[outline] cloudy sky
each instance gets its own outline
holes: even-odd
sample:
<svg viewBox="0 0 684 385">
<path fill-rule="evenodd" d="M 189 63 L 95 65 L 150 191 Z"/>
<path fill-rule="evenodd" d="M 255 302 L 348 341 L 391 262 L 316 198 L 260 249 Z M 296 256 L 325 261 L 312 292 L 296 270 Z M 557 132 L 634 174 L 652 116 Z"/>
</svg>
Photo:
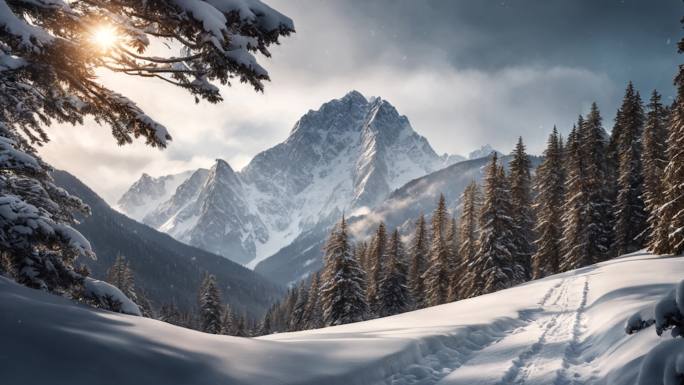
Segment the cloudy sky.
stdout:
<svg viewBox="0 0 684 385">
<path fill-rule="evenodd" d="M 189 94 L 159 82 L 102 73 L 102 82 L 129 96 L 170 130 L 175 140 L 165 152 L 145 147 L 142 143 L 117 148 L 107 129 L 92 123 L 77 127 L 55 126 L 50 130 L 53 141 L 40 152 L 52 165 L 73 172 L 112 204 L 143 171 L 155 176 L 211 165 L 214 159 L 222 158 L 238 169 L 244 166 L 255 154 L 285 139 L 296 120 L 304 113 L 355 88 L 367 96 L 382 96 L 409 118 L 415 130 L 427 137 L 438 153 L 465 153 L 488 142 L 501 151 L 509 151 L 518 135 L 523 136 L 532 152 L 541 152 L 546 135 L 554 124 L 566 133 L 579 113 L 586 112 L 592 100 L 598 101 L 608 130 L 628 79 L 647 95 L 655 87 L 668 97 L 673 95 L 672 78 L 681 59 L 676 53 L 676 43 L 682 34 L 678 19 L 684 14 L 681 0 L 352 0 L 269 0 L 270 5 L 293 18 L 298 32 L 273 49 L 273 58 L 260 60 L 273 78 L 262 95 L 238 84 L 224 90 L 225 101 L 220 105 L 195 104 Z"/>
</svg>

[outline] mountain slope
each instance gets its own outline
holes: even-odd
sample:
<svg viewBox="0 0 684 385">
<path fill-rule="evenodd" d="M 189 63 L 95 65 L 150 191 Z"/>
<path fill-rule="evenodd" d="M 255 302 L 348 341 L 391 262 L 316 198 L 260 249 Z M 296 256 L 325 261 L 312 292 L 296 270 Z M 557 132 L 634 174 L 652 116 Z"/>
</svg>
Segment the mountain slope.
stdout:
<svg viewBox="0 0 684 385">
<path fill-rule="evenodd" d="M 80 198 L 91 207 L 92 215 L 83 219 L 76 227 L 82 234 L 88 238 L 98 256 L 98 260 L 81 260 L 90 268 L 95 278 L 103 278 L 119 253 L 127 257 L 135 274 L 137 286 L 143 289 L 157 306 L 174 300 L 179 307 L 189 309 L 195 306 L 197 293 L 203 274 L 209 272 L 215 275 L 225 300 L 240 311 L 246 311 L 253 315 L 262 314 L 274 299 L 279 297 L 280 289 L 259 275 L 220 256 L 183 244 L 166 235 L 133 220 L 115 211 L 95 193 L 73 176 L 63 171 L 55 171 L 53 175 L 58 185 Z"/>
<path fill-rule="evenodd" d="M 74 304 L 65 299 L 16 285 L 0 277 L 0 330 L 5 331 L 0 357 L 2 382 L 10 385 L 67 384 L 72 385 L 138 383 L 142 377 L 146 383 L 203 385 L 222 383 L 240 385 L 391 384 L 507 384 L 530 385 L 566 384 L 603 385 L 633 385 L 645 354 L 661 341 L 676 342 L 670 336 L 656 337 L 652 327 L 629 337 L 624 331 L 624 323 L 633 312 L 640 311 L 645 317 L 653 315 L 653 304 L 684 276 L 684 257 L 660 257 L 643 254 L 635 254 L 544 279 L 492 294 L 386 318 L 329 328 L 250 339 L 208 335 L 147 319 L 110 313 Z"/>
<path fill-rule="evenodd" d="M 290 243 L 299 235 L 332 218 L 361 207 L 374 207 L 392 191 L 410 180 L 439 169 L 460 158 L 437 155 L 426 139 L 415 132 L 406 117 L 402 115 L 388 102 L 380 98 L 367 99 L 355 90 L 342 97 L 323 104 L 318 110 L 311 110 L 300 118 L 285 141 L 257 155 L 243 170 L 236 172 L 223 160 L 217 160 L 205 180 L 198 176 L 188 179 L 163 203 L 145 201 L 145 196 L 158 196 L 154 191 L 147 193 L 137 184 L 156 186 L 148 182 L 137 182 L 125 196 L 141 197 L 137 206 L 149 209 L 142 217 L 142 221 L 184 242 L 222 255 L 235 261 L 252 267 Z"/>
<path fill-rule="evenodd" d="M 382 219 L 390 229 L 397 227 L 405 234 L 412 229 L 413 223 L 421 213 L 430 214 L 435 206 L 440 194 L 444 194 L 449 208 L 452 213 L 458 212 L 460 204 L 460 196 L 467 185 L 474 180 L 480 182 L 484 175 L 484 170 L 491 157 L 485 157 L 461 162 L 410 181 L 394 191 L 378 205 L 371 209 L 357 212 L 356 217 L 352 211 L 349 220 L 350 230 L 357 239 L 366 239 L 374 230 Z M 300 235 L 291 243 L 256 266 L 255 271 L 275 282 L 285 285 L 296 282 L 322 267 L 322 248 L 330 228 L 339 217 L 326 218 Z M 504 155 L 501 159 L 506 166 L 513 157 Z M 538 157 L 531 157 L 533 168 L 542 160 Z"/>
</svg>

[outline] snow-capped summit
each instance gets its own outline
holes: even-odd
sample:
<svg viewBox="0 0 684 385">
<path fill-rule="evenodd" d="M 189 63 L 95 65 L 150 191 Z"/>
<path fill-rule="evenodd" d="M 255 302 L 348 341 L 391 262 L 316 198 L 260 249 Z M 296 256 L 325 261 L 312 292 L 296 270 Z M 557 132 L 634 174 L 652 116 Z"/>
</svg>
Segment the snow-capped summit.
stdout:
<svg viewBox="0 0 684 385">
<path fill-rule="evenodd" d="M 469 160 L 481 158 L 486 157 L 490 155 L 494 152 L 498 155 L 502 155 L 502 153 L 497 150 L 494 149 L 491 145 L 487 144 L 484 145 L 480 147 L 480 148 L 473 151 L 468 154 L 468 158 Z"/>
<path fill-rule="evenodd" d="M 236 172 L 224 160 L 218 160 L 209 172 L 192 174 L 165 202 L 158 203 L 144 215 L 144 222 L 190 244 L 219 254 L 252 267 L 288 244 L 304 231 L 323 221 L 336 219 L 342 212 L 377 205 L 393 190 L 412 180 L 445 166 L 445 157 L 437 155 L 426 139 L 414 131 L 408 119 L 387 101 L 379 97 L 367 98 L 357 91 L 351 91 L 341 98 L 324 103 L 319 109 L 309 111 L 297 121 L 285 141 L 256 155 L 243 170 Z"/>
</svg>

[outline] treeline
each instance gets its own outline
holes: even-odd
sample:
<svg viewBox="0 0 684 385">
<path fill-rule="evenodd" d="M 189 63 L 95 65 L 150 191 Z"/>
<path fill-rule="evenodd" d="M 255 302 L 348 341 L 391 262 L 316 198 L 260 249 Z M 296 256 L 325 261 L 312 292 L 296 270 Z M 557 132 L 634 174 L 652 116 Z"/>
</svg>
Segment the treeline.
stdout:
<svg viewBox="0 0 684 385">
<path fill-rule="evenodd" d="M 565 139 L 555 127 L 548 138 L 543 160 L 533 178 L 530 160 L 521 137 L 513 151 L 507 170 L 493 153 L 481 186 L 472 181 L 460 197 L 458 218 L 449 213 L 445 199 L 442 195 L 429 221 L 420 215 L 406 246 L 398 230 L 389 232 L 381 222 L 370 239 L 352 242 L 344 217 L 331 232 L 325 250 L 323 270 L 289 290 L 285 298 L 272 306 L 259 326 L 259 334 L 309 329 L 343 324 L 392 315 L 497 291 L 534 279 L 585 266 L 644 248 L 660 253 L 681 253 L 684 249 L 684 127 L 683 87 L 679 87 L 679 96 L 672 106 L 664 105 L 658 92 L 653 91 L 646 106 L 630 81 L 609 136 L 603 128 L 601 114 L 595 102 L 586 116 L 580 116 Z"/>
<path fill-rule="evenodd" d="M 228 305 L 223 303 L 222 296 L 214 276 L 206 273 L 198 291 L 197 308 L 189 310 L 181 310 L 172 302 L 163 304 L 157 308 L 152 305 L 144 291 L 137 287 L 135 282 L 134 273 L 125 257 L 119 254 L 107 272 L 106 281 L 115 286 L 130 299 L 138 305 L 144 317 L 152 318 L 179 326 L 208 333 L 247 337 L 257 333 L 259 329 L 258 324 L 253 318 L 249 318 L 244 314 L 237 313 Z M 113 301 L 107 305 L 107 309 L 117 311 L 118 305 Z M 86 276 L 90 274 L 87 272 L 82 273 Z"/>
</svg>

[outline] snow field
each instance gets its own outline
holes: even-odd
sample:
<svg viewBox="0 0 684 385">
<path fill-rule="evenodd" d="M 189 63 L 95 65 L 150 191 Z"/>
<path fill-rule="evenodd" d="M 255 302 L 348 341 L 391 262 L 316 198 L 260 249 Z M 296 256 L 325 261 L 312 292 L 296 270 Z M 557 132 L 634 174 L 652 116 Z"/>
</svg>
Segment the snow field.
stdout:
<svg viewBox="0 0 684 385">
<path fill-rule="evenodd" d="M 663 341 L 662 349 L 680 349 L 682 344 L 668 336 L 657 337 L 652 326 L 631 336 L 624 333 L 625 322 L 635 312 L 641 312 L 644 319 L 653 318 L 654 304 L 684 276 L 684 257 L 660 257 L 639 253 L 530 283 L 496 293 L 390 317 L 330 328 L 274 335 L 251 339 L 209 335 L 146 319 L 96 310 L 38 291 L 24 288 L 0 277 L 0 330 L 4 330 L 0 352 L 0 371 L 3 385 L 86 384 L 158 383 L 168 385 L 213 385 L 217 384 L 292 385 L 415 385 L 539 384 L 550 385 L 634 385 L 644 354 Z"/>
</svg>

